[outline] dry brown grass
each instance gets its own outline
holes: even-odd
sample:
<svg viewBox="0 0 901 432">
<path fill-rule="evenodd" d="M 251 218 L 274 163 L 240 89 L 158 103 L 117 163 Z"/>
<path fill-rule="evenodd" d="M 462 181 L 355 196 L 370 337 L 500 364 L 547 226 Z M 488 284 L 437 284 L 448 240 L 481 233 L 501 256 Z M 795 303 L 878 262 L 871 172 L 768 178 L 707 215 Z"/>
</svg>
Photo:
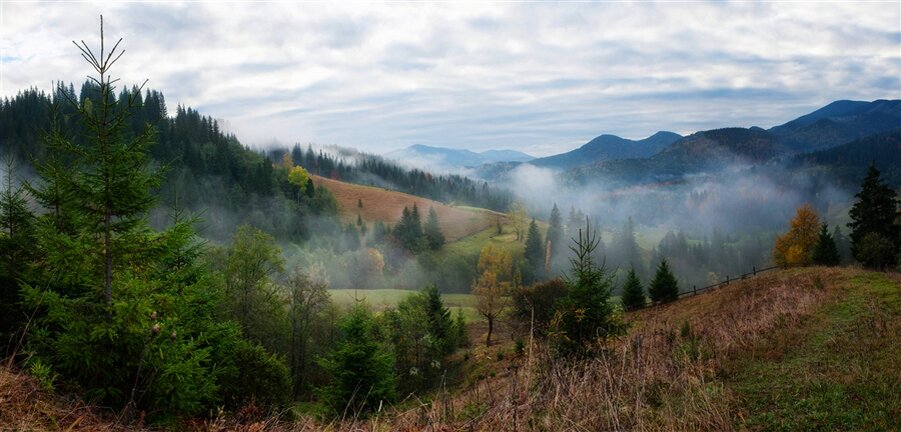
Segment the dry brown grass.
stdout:
<svg viewBox="0 0 901 432">
<path fill-rule="evenodd" d="M 69 400 L 45 391 L 35 379 L 10 367 L 5 363 L 0 369 L 0 431 L 35 431 L 52 430 L 75 431 L 115 431 L 134 430 L 110 419 L 101 417 L 96 409 L 87 406 L 81 401 L 74 399 Z"/>
<path fill-rule="evenodd" d="M 448 241 L 453 241 L 481 231 L 495 224 L 497 217 L 506 218 L 503 214 L 485 210 L 451 206 L 421 197 L 376 187 L 347 183 L 313 175 L 313 180 L 316 187 L 325 186 L 335 197 L 338 203 L 341 217 L 344 222 L 355 223 L 359 214 L 365 223 L 370 224 L 381 221 L 392 226 L 400 220 L 404 206 L 411 208 L 415 202 L 419 210 L 424 224 L 430 207 L 435 208 L 442 231 Z M 358 208 L 358 199 L 363 201 L 363 208 Z"/>
<path fill-rule="evenodd" d="M 603 355 L 589 360 L 569 362 L 553 361 L 543 345 L 536 345 L 532 359 L 524 355 L 497 361 L 487 350 L 471 362 L 491 362 L 495 373 L 460 390 L 437 392 L 429 403 L 410 399 L 381 415 L 365 420 L 348 420 L 326 423 L 313 420 L 253 422 L 223 415 L 215 419 L 184 424 L 184 429 L 200 431 L 242 430 L 305 431 L 580 431 L 625 430 L 657 431 L 732 430 L 740 423 L 741 411 L 736 409 L 735 396 L 717 376 L 722 364 L 750 352 L 768 338 L 799 325 L 823 305 L 841 296 L 852 279 L 864 272 L 852 269 L 800 269 L 774 272 L 667 305 L 647 309 L 625 316 L 632 326 L 627 335 L 609 342 Z M 71 409 L 42 395 L 28 378 L 4 370 L 0 378 L 0 388 L 4 396 L 0 420 L 24 429 L 57 429 L 49 419 L 55 415 L 59 425 L 69 424 L 82 417 L 91 424 L 90 411 Z"/>
</svg>

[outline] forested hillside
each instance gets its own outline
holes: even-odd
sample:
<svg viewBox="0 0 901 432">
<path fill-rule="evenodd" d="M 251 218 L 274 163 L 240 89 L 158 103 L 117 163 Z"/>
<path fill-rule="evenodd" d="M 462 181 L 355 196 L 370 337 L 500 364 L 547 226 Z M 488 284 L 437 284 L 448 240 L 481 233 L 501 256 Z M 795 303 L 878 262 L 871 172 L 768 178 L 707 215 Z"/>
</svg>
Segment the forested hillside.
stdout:
<svg viewBox="0 0 901 432">
<path fill-rule="evenodd" d="M 241 223 L 249 223 L 275 235 L 282 241 L 305 241 L 314 232 L 331 229 L 329 220 L 335 211 L 334 201 L 328 192 L 314 187 L 300 195 L 293 193 L 286 171 L 278 169 L 287 150 L 258 151 L 242 144 L 235 135 L 222 131 L 217 121 L 189 107 L 177 106 L 174 113 L 170 113 L 163 94 L 154 90 L 138 91 L 133 87 L 109 96 L 112 101 L 124 101 L 133 97 L 133 105 L 126 129 L 126 136 L 135 136 L 147 125 L 154 127 L 154 136 L 149 150 L 154 162 L 164 173 L 163 181 L 156 189 L 160 207 L 154 212 L 156 225 L 163 223 L 165 209 L 174 206 L 203 214 L 201 235 L 223 241 Z M 338 148 L 316 151 L 296 145 L 290 151 L 292 163 L 306 168 L 308 172 L 330 178 L 385 187 L 441 201 L 504 210 L 512 200 L 510 193 L 457 175 L 434 176 L 421 170 L 409 170 L 375 156 Z M 81 106 L 98 95 L 97 85 L 87 81 L 76 94 L 73 84 L 59 84 L 51 95 L 32 88 L 0 103 L 0 142 L 24 165 L 45 160 L 48 155 L 46 136 L 55 122 L 79 141 L 84 128 L 73 119 L 74 106 Z M 22 168 L 21 175 L 30 172 Z"/>
</svg>

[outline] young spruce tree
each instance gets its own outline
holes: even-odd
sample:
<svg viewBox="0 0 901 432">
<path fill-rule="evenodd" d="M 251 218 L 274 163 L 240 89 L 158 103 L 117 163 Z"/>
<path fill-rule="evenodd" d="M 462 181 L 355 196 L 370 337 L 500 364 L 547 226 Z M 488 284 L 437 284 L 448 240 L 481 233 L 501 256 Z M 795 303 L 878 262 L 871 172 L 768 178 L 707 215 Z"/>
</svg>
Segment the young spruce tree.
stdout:
<svg viewBox="0 0 901 432">
<path fill-rule="evenodd" d="M 646 298 L 643 287 L 638 277 L 635 272 L 634 268 L 629 269 L 624 287 L 621 301 L 625 310 L 630 311 L 642 308 L 646 305 Z"/>
<path fill-rule="evenodd" d="M 331 354 L 320 360 L 320 365 L 332 376 L 329 384 L 319 390 L 320 398 L 340 417 L 374 411 L 395 398 L 396 390 L 396 379 L 394 375 L 394 359 L 390 352 L 377 343 L 374 337 L 372 312 L 367 304 L 361 303 L 355 305 L 343 319 L 340 325 L 342 337 Z"/>
<path fill-rule="evenodd" d="M 814 248 L 812 257 L 814 265 L 829 266 L 838 266 L 841 260 L 836 243 L 831 234 L 829 233 L 827 224 L 823 223 L 821 228 L 816 246 Z"/>
<path fill-rule="evenodd" d="M 85 398 L 123 411 L 128 416 L 142 410 L 156 416 L 195 415 L 223 402 L 224 381 L 235 372 L 233 355 L 225 354 L 240 341 L 240 333 L 234 326 L 212 319 L 218 295 L 195 265 L 197 243 L 191 220 L 178 219 L 165 231 L 155 232 L 145 219 L 155 202 L 150 190 L 159 184 L 159 175 L 150 168 L 148 152 L 154 133 L 149 125 L 136 135 L 126 136 L 124 129 L 136 101 L 115 99 L 110 69 L 121 56 L 118 42 L 110 49 L 105 45 L 101 16 L 101 48 L 96 53 L 83 42 L 77 46 L 96 73 L 81 102 L 69 99 L 75 118 L 83 123 L 75 133 L 53 126 L 47 140 L 59 153 L 48 163 L 37 166 L 40 177 L 33 194 L 47 212 L 35 220 L 34 246 L 40 259 L 34 262 L 32 275 L 22 284 L 23 305 L 38 312 L 30 328 L 28 344 L 31 368 L 47 368 L 67 384 L 81 390 Z"/>
<path fill-rule="evenodd" d="M 432 250 L 438 250 L 445 244 L 445 238 L 440 227 L 437 213 L 432 206 L 429 211 L 426 223 L 424 227 L 424 235 L 429 248 Z"/>
<path fill-rule="evenodd" d="M 674 275 L 670 269 L 667 260 L 663 258 L 657 269 L 655 276 L 649 285 L 649 292 L 651 300 L 656 303 L 664 303 L 673 301 L 678 299 L 679 292 L 678 283 Z"/>
<path fill-rule="evenodd" d="M 598 243 L 598 234 L 591 230 L 590 224 L 586 224 L 585 230 L 579 230 L 574 245 L 570 246 L 573 256 L 570 260 L 570 272 L 562 278 L 567 289 L 567 295 L 559 301 L 556 314 L 553 320 L 551 334 L 555 341 L 557 353 L 563 356 L 576 355 L 591 355 L 607 337 L 618 335 L 622 330 L 622 324 L 615 319 L 610 298 L 612 287 L 612 275 L 608 275 L 606 271 L 593 260 L 592 254 Z"/>
</svg>

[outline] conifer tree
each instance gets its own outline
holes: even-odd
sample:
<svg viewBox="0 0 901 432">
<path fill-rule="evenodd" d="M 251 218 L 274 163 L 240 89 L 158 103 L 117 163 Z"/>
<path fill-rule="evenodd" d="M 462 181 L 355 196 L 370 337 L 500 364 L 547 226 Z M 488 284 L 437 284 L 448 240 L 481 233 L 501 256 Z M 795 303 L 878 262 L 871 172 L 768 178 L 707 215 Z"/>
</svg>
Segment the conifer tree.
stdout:
<svg viewBox="0 0 901 432">
<path fill-rule="evenodd" d="M 191 220 L 176 219 L 165 231 L 157 232 L 149 226 L 146 216 L 155 203 L 150 189 L 158 185 L 159 176 L 149 166 L 149 148 L 153 134 L 148 124 L 135 136 L 124 133 L 133 109 L 133 100 L 116 100 L 109 69 L 120 57 L 119 42 L 111 49 L 104 44 L 101 16 L 101 49 L 97 54 L 82 42 L 79 48 L 97 74 L 85 88 L 82 103 L 69 99 L 74 119 L 83 123 L 81 129 L 63 130 L 59 122 L 53 126 L 47 138 L 60 157 L 37 167 L 41 178 L 31 190 L 47 211 L 36 220 L 33 246 L 40 257 L 21 287 L 24 306 L 38 313 L 29 330 L 28 347 L 31 365 L 42 364 L 71 386 L 81 389 L 85 398 L 122 410 L 127 417 L 141 410 L 159 416 L 195 415 L 245 389 L 227 383 L 238 374 L 235 353 L 241 350 L 240 330 L 230 323 L 214 319 L 220 294 L 196 263 L 198 244 Z M 140 94 L 139 88 L 128 95 Z"/>
<path fill-rule="evenodd" d="M 457 338 L 457 333 L 454 328 L 454 323 L 449 310 L 445 307 L 440 294 L 437 288 L 433 283 L 424 288 L 423 293 L 425 300 L 426 314 L 428 321 L 428 330 L 431 338 L 438 349 L 438 352 L 441 356 L 450 354 L 455 350 L 458 345 Z"/>
<path fill-rule="evenodd" d="M 396 380 L 394 374 L 394 359 L 390 352 L 377 343 L 374 337 L 372 313 L 368 305 L 364 303 L 355 304 L 342 320 L 340 326 L 342 336 L 333 351 L 318 363 L 332 376 L 330 382 L 319 390 L 320 397 L 339 417 L 350 416 L 375 410 L 384 404 L 394 400 L 396 393 Z"/>
<path fill-rule="evenodd" d="M 841 229 L 840 225 L 835 225 L 833 229 L 832 236 L 835 242 L 839 255 L 841 264 L 846 264 L 850 262 L 851 257 L 850 248 L 850 244 L 848 238 L 844 234 Z"/>
<path fill-rule="evenodd" d="M 598 242 L 597 233 L 591 230 L 590 224 L 586 224 L 585 230 L 579 230 L 574 245 L 570 246 L 573 256 L 570 260 L 570 272 L 564 276 L 563 281 L 567 289 L 567 295 L 559 301 L 557 314 L 553 320 L 551 333 L 555 340 L 557 353 L 564 356 L 592 354 L 597 343 L 608 337 L 620 333 L 622 329 L 621 323 L 617 322 L 613 314 L 613 305 L 609 302 L 612 288 L 612 277 L 593 260 L 592 254 Z"/>
<path fill-rule="evenodd" d="M 525 247 L 524 256 L 530 265 L 535 276 L 542 274 L 545 260 L 545 245 L 535 219 L 533 218 L 529 226 Z"/>
<path fill-rule="evenodd" d="M 0 349 L 5 348 L 7 343 L 16 339 L 10 336 L 20 328 L 25 318 L 19 307 L 18 280 L 34 256 L 33 237 L 34 214 L 29 210 L 27 192 L 23 186 L 14 186 L 15 175 L 13 158 L 11 154 L 7 157 L 3 190 L 0 196 Z"/>
<path fill-rule="evenodd" d="M 649 294 L 652 301 L 656 303 L 664 303 L 673 301 L 678 299 L 679 292 L 678 283 L 675 277 L 669 267 L 667 260 L 663 258 L 658 267 L 655 276 L 649 285 Z"/>
<path fill-rule="evenodd" d="M 445 238 L 442 232 L 439 224 L 437 212 L 435 210 L 432 206 L 429 211 L 426 223 L 424 229 L 424 235 L 429 248 L 433 250 L 438 250 L 445 244 Z"/>
<path fill-rule="evenodd" d="M 840 256 L 835 241 L 828 231 L 828 226 L 824 223 L 821 227 L 816 246 L 813 251 L 812 260 L 815 265 L 830 266 L 837 266 L 840 262 Z"/>
<path fill-rule="evenodd" d="M 646 298 L 643 287 L 638 277 L 635 272 L 634 268 L 630 268 L 625 283 L 621 300 L 625 310 L 630 311 L 642 308 L 646 305 Z"/>
<path fill-rule="evenodd" d="M 851 251 L 854 258 L 867 266 L 874 267 L 881 264 L 894 262 L 896 256 L 901 250 L 901 226 L 895 222 L 898 215 L 898 202 L 895 191 L 885 184 L 881 178 L 879 170 L 871 165 L 859 192 L 855 195 L 856 200 L 849 213 L 852 220 L 848 225 L 851 230 Z M 865 246 L 864 241 L 869 235 L 869 240 Z"/>
<path fill-rule="evenodd" d="M 555 202 L 550 214 L 549 223 L 546 239 L 550 244 L 550 256 L 548 258 L 552 264 L 562 257 L 561 256 L 565 249 L 563 243 L 564 235 L 561 214 Z"/>
</svg>

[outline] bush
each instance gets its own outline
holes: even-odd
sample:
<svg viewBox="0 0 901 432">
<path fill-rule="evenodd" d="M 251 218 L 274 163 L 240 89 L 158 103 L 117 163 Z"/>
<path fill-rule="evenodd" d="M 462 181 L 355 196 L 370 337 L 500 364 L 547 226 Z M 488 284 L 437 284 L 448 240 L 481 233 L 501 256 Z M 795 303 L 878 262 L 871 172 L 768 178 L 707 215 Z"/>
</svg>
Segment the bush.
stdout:
<svg viewBox="0 0 901 432">
<path fill-rule="evenodd" d="M 234 347 L 232 363 L 226 376 L 222 377 L 222 388 L 220 393 L 229 407 L 236 408 L 251 403 L 277 409 L 285 407 L 290 403 L 291 387 L 290 373 L 282 360 L 259 345 L 243 340 L 238 340 Z"/>
<path fill-rule="evenodd" d="M 513 313 L 515 318 L 527 327 L 531 325 L 534 311 L 534 328 L 535 334 L 541 336 L 546 335 L 549 326 L 554 316 L 556 302 L 567 295 L 569 291 L 566 284 L 560 279 L 555 279 L 517 289 L 513 293 L 514 308 Z"/>
</svg>

